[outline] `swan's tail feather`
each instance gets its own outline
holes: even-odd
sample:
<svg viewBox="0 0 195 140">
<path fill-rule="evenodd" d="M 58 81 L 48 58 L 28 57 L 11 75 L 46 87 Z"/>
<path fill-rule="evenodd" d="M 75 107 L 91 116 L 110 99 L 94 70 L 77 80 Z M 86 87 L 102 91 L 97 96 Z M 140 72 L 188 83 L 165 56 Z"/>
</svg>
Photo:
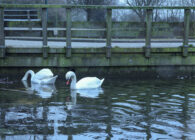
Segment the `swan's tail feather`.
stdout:
<svg viewBox="0 0 195 140">
<path fill-rule="evenodd" d="M 58 75 L 54 76 L 54 77 L 50 79 L 51 83 L 55 83 L 56 79 L 57 79 Z M 49 83 L 50 83 L 50 82 L 49 81 Z"/>
<path fill-rule="evenodd" d="M 104 78 L 103 78 L 100 83 L 100 87 L 103 83 L 104 81 Z"/>
<path fill-rule="evenodd" d="M 58 76 L 57 74 L 56 76 L 55 76 L 51 78 L 45 79 L 43 82 L 42 80 L 42 84 L 54 84 Z"/>
</svg>

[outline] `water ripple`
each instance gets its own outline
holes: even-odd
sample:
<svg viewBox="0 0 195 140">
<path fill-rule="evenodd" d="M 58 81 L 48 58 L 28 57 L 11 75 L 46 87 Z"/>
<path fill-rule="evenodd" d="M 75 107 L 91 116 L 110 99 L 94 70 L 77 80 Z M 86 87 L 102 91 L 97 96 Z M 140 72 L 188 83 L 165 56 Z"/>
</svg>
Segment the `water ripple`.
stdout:
<svg viewBox="0 0 195 140">
<path fill-rule="evenodd" d="M 195 87 L 194 89 L 195 80 L 183 81 L 185 80 L 166 80 L 139 80 L 133 81 L 120 79 L 115 81 L 106 81 L 101 94 L 90 95 L 96 92 L 91 91 L 87 96 L 81 96 L 81 93 L 72 92 L 62 84 L 63 82 L 56 83 L 56 93 L 45 98 L 32 93 L 30 94 L 25 91 L 21 85 L 8 85 L 7 90 L 0 90 L 0 132 L 4 135 L 5 139 L 29 139 L 33 137 L 35 139 L 130 139 L 193 139 L 195 136 Z"/>
</svg>

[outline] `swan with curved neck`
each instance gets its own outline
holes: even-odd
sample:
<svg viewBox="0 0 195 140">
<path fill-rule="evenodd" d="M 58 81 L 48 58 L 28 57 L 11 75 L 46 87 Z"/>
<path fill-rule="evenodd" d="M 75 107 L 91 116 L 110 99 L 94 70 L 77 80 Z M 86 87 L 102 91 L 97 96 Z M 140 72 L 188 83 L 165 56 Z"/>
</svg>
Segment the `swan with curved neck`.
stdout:
<svg viewBox="0 0 195 140">
<path fill-rule="evenodd" d="M 35 71 L 29 70 L 27 71 L 22 79 L 22 81 L 26 81 L 29 75 L 31 76 L 31 79 L 30 79 L 32 83 L 43 84 L 54 84 L 58 76 L 56 75 L 57 76 L 53 76 L 53 74 L 50 69 L 48 69 L 44 68 L 46 69 L 41 69 L 39 72 L 35 73 L 33 72 Z"/>
<path fill-rule="evenodd" d="M 101 80 L 96 77 L 86 77 L 81 79 L 77 82 L 76 74 L 72 71 L 70 71 L 66 73 L 65 77 L 67 81 L 66 84 L 69 85 L 70 83 L 70 89 L 86 89 L 97 88 L 101 87 L 102 83 L 103 83 L 104 79 Z M 71 79 L 71 83 L 70 81 Z"/>
<path fill-rule="evenodd" d="M 28 70 L 25 74 L 23 78 L 22 77 L 22 81 L 26 81 L 29 75 L 31 76 L 31 80 L 32 82 L 32 78 L 33 78 L 35 74 L 34 71 L 30 70 Z"/>
</svg>

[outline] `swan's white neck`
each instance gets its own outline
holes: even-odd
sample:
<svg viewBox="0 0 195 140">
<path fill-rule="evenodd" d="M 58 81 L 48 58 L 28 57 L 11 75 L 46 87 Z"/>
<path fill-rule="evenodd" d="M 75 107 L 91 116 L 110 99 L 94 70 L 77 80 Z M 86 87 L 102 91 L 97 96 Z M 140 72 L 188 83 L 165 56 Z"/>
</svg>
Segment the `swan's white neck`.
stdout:
<svg viewBox="0 0 195 140">
<path fill-rule="evenodd" d="M 73 73 L 71 77 L 71 80 L 70 89 L 76 89 L 76 85 L 77 79 L 75 74 Z"/>
<path fill-rule="evenodd" d="M 28 70 L 25 74 L 23 78 L 21 79 L 24 81 L 26 81 L 28 77 L 29 73 L 31 76 L 31 82 L 35 74 L 32 70 Z"/>
</svg>

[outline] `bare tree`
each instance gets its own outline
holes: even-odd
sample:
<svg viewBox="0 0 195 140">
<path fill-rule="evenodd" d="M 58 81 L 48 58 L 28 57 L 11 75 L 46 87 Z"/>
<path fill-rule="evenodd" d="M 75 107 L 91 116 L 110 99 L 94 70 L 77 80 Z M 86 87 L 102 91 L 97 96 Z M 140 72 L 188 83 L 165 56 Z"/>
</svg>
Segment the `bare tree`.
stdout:
<svg viewBox="0 0 195 140">
<path fill-rule="evenodd" d="M 130 6 L 134 7 L 135 6 L 142 6 L 140 7 L 147 6 L 160 6 L 166 1 L 164 0 L 127 0 L 127 4 Z M 141 9 L 133 9 L 136 14 L 137 14 L 140 19 L 141 22 L 144 22 L 146 15 L 146 14 L 145 10 Z M 155 16 L 158 16 L 158 12 L 159 11 L 155 10 Z M 154 17 L 154 19 L 157 19 L 157 17 Z"/>
<path fill-rule="evenodd" d="M 186 6 L 195 6 L 195 0 L 181 0 L 181 5 Z M 191 19 L 194 20 L 195 20 L 195 12 L 194 8 L 191 12 Z"/>
<path fill-rule="evenodd" d="M 181 4 L 184 6 L 195 6 L 195 0 L 181 0 Z"/>
<path fill-rule="evenodd" d="M 87 21 L 104 21 L 105 19 L 105 10 L 101 9 L 85 9 L 87 16 Z M 67 4 L 72 4 L 87 5 L 110 5 L 116 3 L 111 0 L 72 0 L 67 2 L 69 3 Z"/>
<path fill-rule="evenodd" d="M 178 22 L 183 21 L 183 19 L 184 15 L 183 10 L 177 9 L 169 9 L 167 12 L 167 22 Z M 184 5 L 180 2 L 182 1 L 177 0 L 179 1 L 172 0 L 168 0 L 170 1 L 167 1 L 167 5 L 170 6 L 179 6 Z"/>
</svg>

